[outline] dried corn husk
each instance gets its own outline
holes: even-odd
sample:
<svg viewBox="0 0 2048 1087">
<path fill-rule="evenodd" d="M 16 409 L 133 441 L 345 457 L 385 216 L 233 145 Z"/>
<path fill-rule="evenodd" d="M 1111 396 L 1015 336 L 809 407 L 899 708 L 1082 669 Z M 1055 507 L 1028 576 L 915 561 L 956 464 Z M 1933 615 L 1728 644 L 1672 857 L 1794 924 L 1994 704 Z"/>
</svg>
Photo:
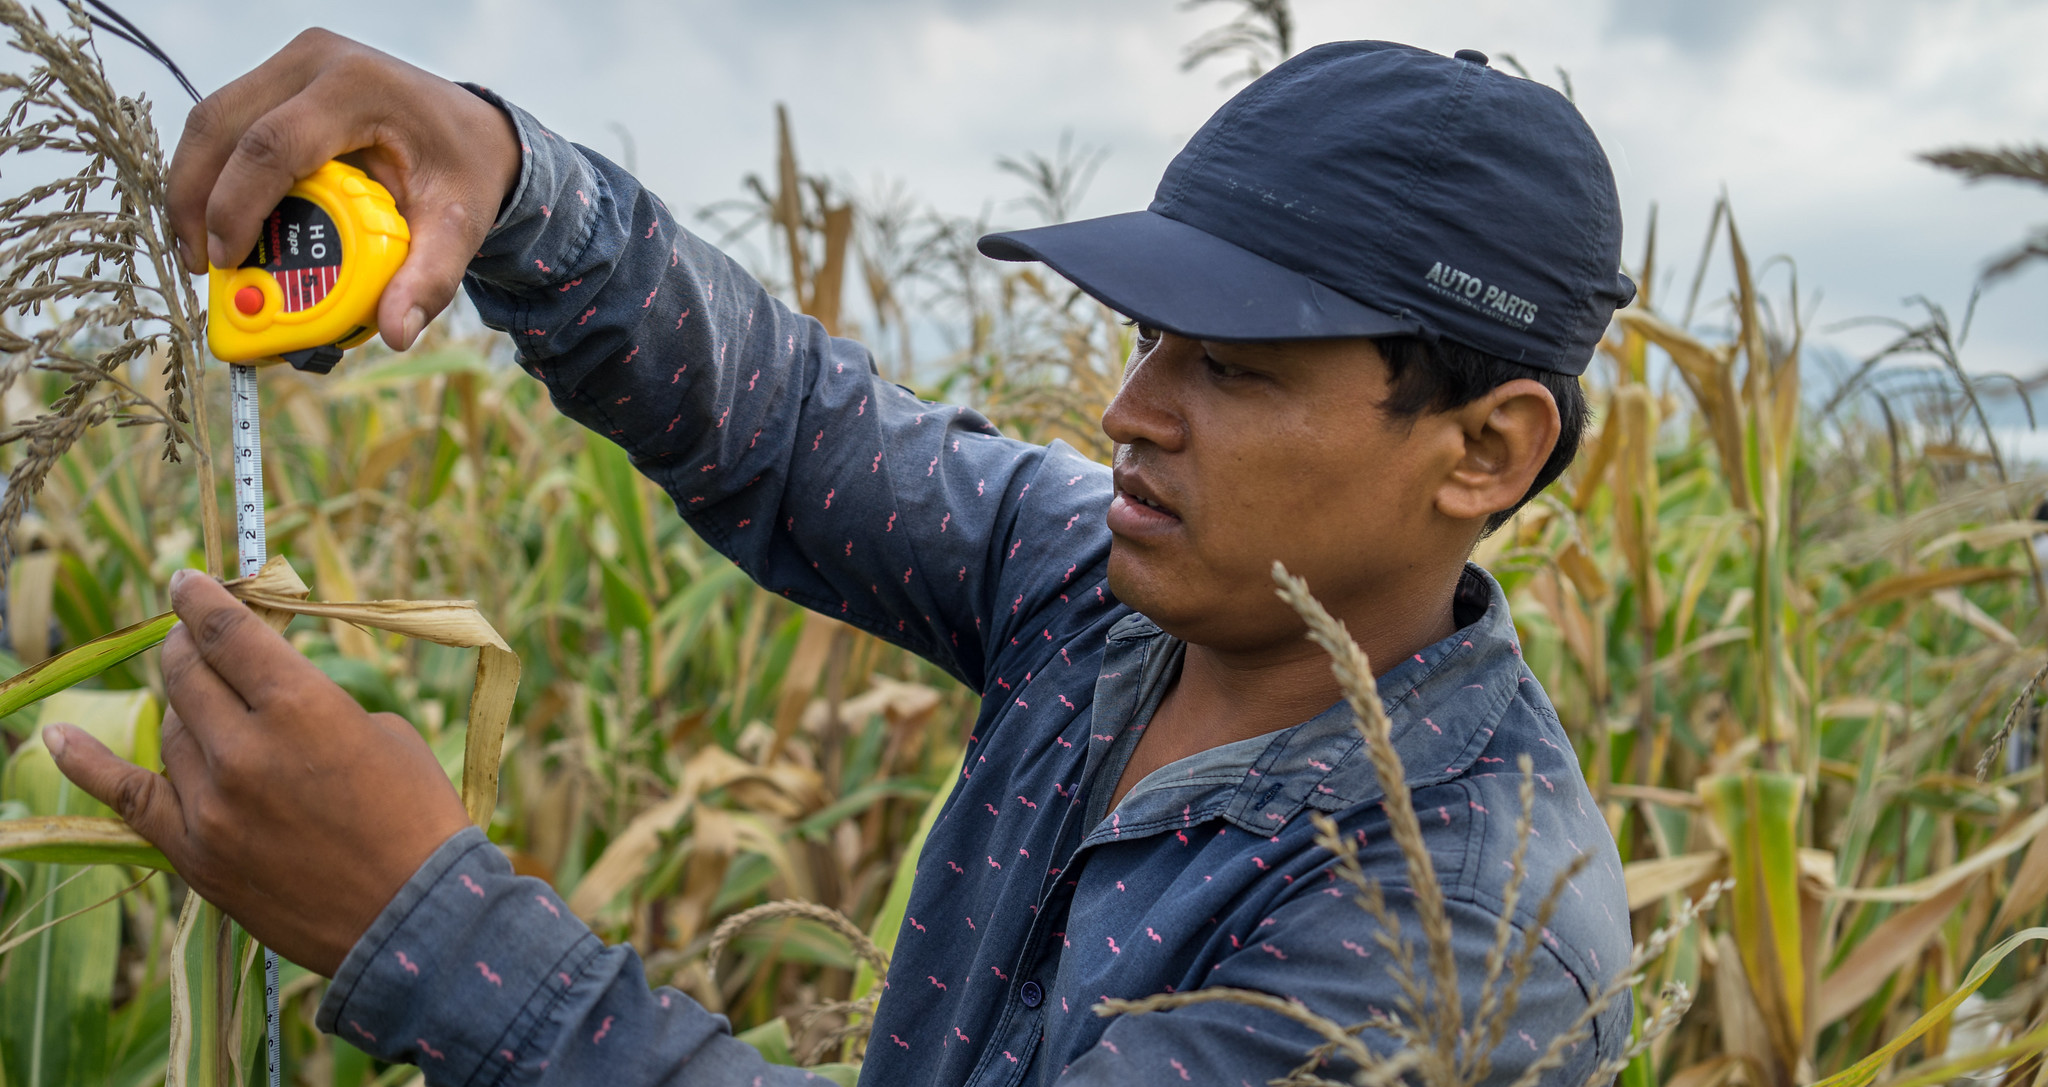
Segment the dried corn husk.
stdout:
<svg viewBox="0 0 2048 1087">
<path fill-rule="evenodd" d="M 471 600 L 326 602 L 305 599 L 309 591 L 287 560 L 277 555 L 256 574 L 224 583 L 279 631 L 297 614 L 326 618 L 459 648 L 479 650 L 477 676 L 471 697 L 462 782 L 464 807 L 475 825 L 487 827 L 496 804 L 500 756 L 521 673 L 520 661 Z M 159 853 L 117 818 L 73 818 L 0 821 L 0 857 L 63 859 L 68 863 L 119 863 L 166 867 Z M 176 618 L 168 613 L 50 659 L 33 672 L 66 676 L 73 684 L 162 639 Z M 1 700 L 22 680 L 36 681 L 26 673 L 0 686 Z M 112 650 L 106 644 L 118 637 L 122 642 Z M 139 635 L 146 644 L 132 644 Z"/>
</svg>

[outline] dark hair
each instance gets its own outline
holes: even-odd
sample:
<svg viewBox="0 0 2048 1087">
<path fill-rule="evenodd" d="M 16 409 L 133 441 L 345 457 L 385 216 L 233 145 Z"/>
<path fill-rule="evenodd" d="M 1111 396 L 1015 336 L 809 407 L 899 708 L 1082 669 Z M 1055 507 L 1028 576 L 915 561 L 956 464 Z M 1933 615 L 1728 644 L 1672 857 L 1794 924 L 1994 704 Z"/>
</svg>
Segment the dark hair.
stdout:
<svg viewBox="0 0 2048 1087">
<path fill-rule="evenodd" d="M 1563 473 L 1573 460 L 1581 442 L 1590 414 L 1579 378 L 1517 363 L 1447 340 L 1430 341 L 1406 336 L 1378 339 L 1374 341 L 1388 368 L 1389 394 L 1381 406 L 1394 419 L 1411 420 L 1425 412 L 1445 412 L 1466 405 L 1509 381 L 1527 377 L 1549 390 L 1558 408 L 1561 426 L 1556 444 L 1527 492 L 1512 506 L 1488 517 L 1482 535 L 1490 534 L 1508 521 L 1514 513 Z"/>
</svg>

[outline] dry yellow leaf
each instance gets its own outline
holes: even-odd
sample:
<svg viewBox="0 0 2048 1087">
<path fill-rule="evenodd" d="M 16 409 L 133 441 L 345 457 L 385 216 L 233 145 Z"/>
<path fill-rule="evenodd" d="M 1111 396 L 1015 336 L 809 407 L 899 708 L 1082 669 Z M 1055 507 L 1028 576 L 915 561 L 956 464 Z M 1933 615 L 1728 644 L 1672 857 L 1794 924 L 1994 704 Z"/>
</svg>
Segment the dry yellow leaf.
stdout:
<svg viewBox="0 0 2048 1087">
<path fill-rule="evenodd" d="M 2048 833 L 2036 833 L 2004 899 L 1998 914 L 1991 927 L 1993 933 L 2003 931 L 2006 925 L 2029 913 L 2048 898 Z"/>
<path fill-rule="evenodd" d="M 1716 876 L 1724 869 L 1726 857 L 1721 850 L 1680 855 L 1675 857 L 1630 862 L 1624 866 L 1623 874 L 1628 896 L 1628 906 L 1631 911 L 1643 908 L 1670 894 L 1677 893 Z"/>
<path fill-rule="evenodd" d="M 1965 879 L 1936 895 L 1886 919 L 1856 944 L 1854 950 L 1823 982 L 1818 996 L 1815 1027 L 1819 1030 L 1856 1009 L 1878 991 L 1892 974 L 1915 959 L 1939 930 L 1972 883 Z"/>
<path fill-rule="evenodd" d="M 293 615 L 306 615 L 334 619 L 455 647 L 479 649 L 477 680 L 472 692 L 461 790 L 466 811 L 476 826 L 487 827 L 496 804 L 499 763 L 521 671 L 519 659 L 471 601 L 409 601 L 319 602 L 303 599 L 310 592 L 284 557 L 275 556 L 255 575 L 224 582 L 229 591 L 250 605 L 273 628 L 282 631 Z M 139 854 L 155 852 L 151 846 L 118 818 L 72 818 L 37 829 L 37 848 L 58 849 L 68 846 L 132 847 Z"/>
<path fill-rule="evenodd" d="M 2019 576 L 2019 570 L 2003 567 L 1972 566 L 1919 571 L 1891 576 L 1878 581 L 1850 600 L 1831 610 L 1824 618 L 1823 622 L 1831 622 L 1852 615 L 1865 608 L 1938 590 L 1991 581 L 2010 579 Z"/>
<path fill-rule="evenodd" d="M 1971 856 L 1927 877 L 1900 885 L 1868 888 L 1838 888 L 1831 897 L 1853 901 L 1884 902 L 1919 902 L 1939 894 L 2009 856 L 2035 839 L 2048 825 L 2048 806 L 2035 811 L 2030 817 L 2009 828 Z"/>
</svg>

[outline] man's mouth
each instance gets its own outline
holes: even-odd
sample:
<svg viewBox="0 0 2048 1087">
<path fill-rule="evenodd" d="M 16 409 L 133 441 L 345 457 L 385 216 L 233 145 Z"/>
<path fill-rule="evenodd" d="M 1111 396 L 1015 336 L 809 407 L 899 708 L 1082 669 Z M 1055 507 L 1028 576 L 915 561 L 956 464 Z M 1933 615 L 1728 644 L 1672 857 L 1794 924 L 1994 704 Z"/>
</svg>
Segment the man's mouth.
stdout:
<svg viewBox="0 0 2048 1087">
<path fill-rule="evenodd" d="M 1146 507 L 1171 516 L 1172 512 L 1165 507 L 1140 495 L 1127 491 L 1119 490 L 1119 494 L 1131 501 Z"/>
<path fill-rule="evenodd" d="M 1113 534 L 1133 538 L 1138 538 L 1161 532 L 1177 531 L 1181 524 L 1181 518 L 1177 510 L 1156 498 L 1145 480 L 1135 472 L 1119 472 L 1115 484 L 1115 497 L 1108 512 L 1107 523 Z"/>
</svg>

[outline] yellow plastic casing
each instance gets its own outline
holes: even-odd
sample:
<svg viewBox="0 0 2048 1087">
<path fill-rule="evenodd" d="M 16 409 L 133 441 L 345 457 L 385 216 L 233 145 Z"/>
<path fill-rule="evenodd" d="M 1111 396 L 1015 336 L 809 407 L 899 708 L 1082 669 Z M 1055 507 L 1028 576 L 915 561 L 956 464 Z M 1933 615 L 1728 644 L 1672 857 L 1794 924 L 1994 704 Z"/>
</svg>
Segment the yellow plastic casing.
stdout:
<svg viewBox="0 0 2048 1087">
<path fill-rule="evenodd" d="M 338 161 L 329 161 L 293 186 L 286 195 L 312 202 L 332 220 L 341 249 L 340 267 L 334 283 L 316 303 L 294 310 L 287 307 L 285 291 L 271 271 L 259 266 L 209 269 L 208 347 L 216 358 L 230 363 L 264 365 L 280 362 L 282 354 L 330 345 L 342 348 L 355 347 L 377 333 L 376 311 L 383 289 L 408 255 L 410 232 L 387 189 L 359 169 Z M 245 315 L 236 305 L 237 293 L 254 286 L 263 295 L 261 308 Z"/>
</svg>

